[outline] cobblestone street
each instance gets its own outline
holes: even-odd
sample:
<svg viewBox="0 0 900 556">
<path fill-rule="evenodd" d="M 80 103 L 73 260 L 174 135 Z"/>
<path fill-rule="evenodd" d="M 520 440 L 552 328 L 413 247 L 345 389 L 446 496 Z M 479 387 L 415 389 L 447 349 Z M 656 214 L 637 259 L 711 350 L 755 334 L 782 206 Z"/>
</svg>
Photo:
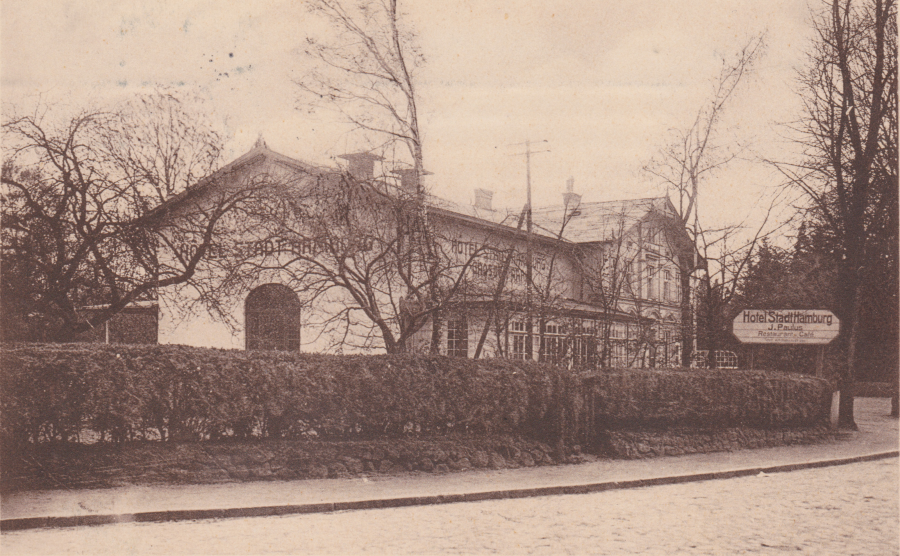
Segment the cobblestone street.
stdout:
<svg viewBox="0 0 900 556">
<path fill-rule="evenodd" d="M 898 461 L 893 459 L 778 474 L 581 495 L 545 497 L 462 504 L 282 517 L 154 524 L 128 524 L 99 527 L 15 532 L 2 535 L 3 554 L 413 554 L 436 553 L 467 554 L 780 554 L 898 554 Z"/>
</svg>

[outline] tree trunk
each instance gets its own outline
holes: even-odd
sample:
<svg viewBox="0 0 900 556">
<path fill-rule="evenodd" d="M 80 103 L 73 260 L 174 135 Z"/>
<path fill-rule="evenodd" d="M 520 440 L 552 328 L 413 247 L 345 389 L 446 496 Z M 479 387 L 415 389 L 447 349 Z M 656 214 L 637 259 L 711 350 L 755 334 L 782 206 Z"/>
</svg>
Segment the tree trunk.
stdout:
<svg viewBox="0 0 900 556">
<path fill-rule="evenodd" d="M 838 426 L 845 429 L 858 430 L 854 417 L 854 388 L 856 373 L 859 320 L 859 306 L 862 295 L 862 283 L 858 271 L 860 267 L 860 249 L 851 249 L 842 263 L 840 271 L 841 283 L 839 294 L 839 302 L 842 307 L 842 317 L 846 319 L 848 333 L 847 338 L 847 352 L 846 363 L 841 369 L 839 380 L 840 397 Z"/>
<path fill-rule="evenodd" d="M 432 314 L 432 327 L 429 351 L 430 355 L 438 355 L 440 352 L 443 328 L 443 316 L 442 311 L 438 310 Z"/>
<path fill-rule="evenodd" d="M 377 321 L 376 324 L 380 330 L 382 335 L 382 339 L 384 343 L 386 353 L 391 354 L 400 354 L 405 352 L 405 342 L 396 340 L 388 325 L 382 321 Z"/>
<path fill-rule="evenodd" d="M 680 266 L 679 271 L 681 294 L 681 341 L 682 345 L 681 356 L 681 363 L 683 367 L 690 367 L 693 351 L 693 314 L 691 304 L 690 271 L 686 268 Z"/>
</svg>

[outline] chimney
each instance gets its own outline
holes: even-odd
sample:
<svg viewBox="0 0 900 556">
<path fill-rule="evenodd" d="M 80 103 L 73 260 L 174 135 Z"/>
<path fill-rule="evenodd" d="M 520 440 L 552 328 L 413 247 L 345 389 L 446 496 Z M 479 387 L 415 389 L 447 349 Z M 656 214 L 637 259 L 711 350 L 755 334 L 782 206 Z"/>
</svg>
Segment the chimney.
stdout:
<svg viewBox="0 0 900 556">
<path fill-rule="evenodd" d="M 419 188 L 417 187 L 416 178 L 416 173 L 414 168 L 399 168 L 390 172 L 400 177 L 401 189 L 410 194 L 416 194 Z M 424 176 L 431 175 L 431 172 L 423 170 L 419 176 L 420 182 Z M 424 191 L 424 184 L 418 184 L 423 186 Z"/>
<path fill-rule="evenodd" d="M 414 168 L 403 168 L 399 169 L 396 169 L 391 172 L 399 177 L 402 190 L 408 193 L 414 194 L 417 192 L 416 173 Z"/>
<path fill-rule="evenodd" d="M 379 156 L 366 152 L 339 155 L 338 158 L 346 159 L 349 163 L 349 173 L 355 178 L 361 180 L 368 180 L 374 178 L 374 165 L 375 161 L 380 161 L 384 159 Z"/>
<path fill-rule="evenodd" d="M 581 199 L 581 195 L 573 192 L 574 182 L 574 178 L 570 177 L 566 182 L 566 193 L 563 194 L 564 205 L 567 209 L 570 208 L 574 210 L 580 205 Z"/>
<path fill-rule="evenodd" d="M 492 209 L 492 201 L 493 191 L 484 189 L 477 188 L 474 190 L 475 196 L 475 201 L 474 205 L 476 209 L 491 211 Z"/>
</svg>

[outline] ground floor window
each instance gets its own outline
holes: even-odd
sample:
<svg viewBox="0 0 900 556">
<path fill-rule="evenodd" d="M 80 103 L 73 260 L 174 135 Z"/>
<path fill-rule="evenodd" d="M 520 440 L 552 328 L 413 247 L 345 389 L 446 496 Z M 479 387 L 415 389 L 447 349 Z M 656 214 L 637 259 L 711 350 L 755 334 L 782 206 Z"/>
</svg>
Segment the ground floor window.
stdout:
<svg viewBox="0 0 900 556">
<path fill-rule="evenodd" d="M 668 327 L 662 330 L 662 355 L 665 365 L 679 365 L 680 344 L 678 342 L 677 330 Z"/>
<path fill-rule="evenodd" d="M 300 351 L 301 313 L 301 304 L 297 295 L 291 289 L 279 284 L 267 284 L 252 290 L 245 301 L 245 314 L 246 350 L 271 350 Z"/>
<path fill-rule="evenodd" d="M 447 355 L 451 357 L 468 357 L 468 330 L 466 318 L 463 317 L 459 318 L 452 318 L 447 321 Z"/>
<path fill-rule="evenodd" d="M 510 335 L 511 358 L 516 359 L 530 359 L 526 349 L 526 340 L 527 332 L 525 322 L 517 321 L 510 324 Z"/>
<path fill-rule="evenodd" d="M 540 360 L 548 363 L 575 368 L 592 368 L 602 363 L 616 368 L 649 367 L 659 367 L 677 364 L 679 348 L 676 326 L 668 323 L 664 325 L 652 319 L 644 319 L 638 322 L 605 320 L 575 317 L 564 317 L 545 320 L 534 332 L 535 350 Z M 512 359 L 532 359 L 533 351 L 528 348 L 528 324 L 524 319 L 509 322 L 506 332 L 508 350 L 504 353 Z"/>
<path fill-rule="evenodd" d="M 567 351 L 567 338 L 563 327 L 558 324 L 546 324 L 544 327 L 544 332 L 541 339 L 541 351 L 543 354 L 543 360 L 555 364 L 559 364 L 563 363 L 568 354 Z"/>
<path fill-rule="evenodd" d="M 628 351 L 626 343 L 624 340 L 616 340 L 612 345 L 612 355 L 610 365 L 615 368 L 620 368 L 629 367 L 629 362 Z"/>
<path fill-rule="evenodd" d="M 571 350 L 574 366 L 579 367 L 592 366 L 596 364 L 597 360 L 597 332 L 596 321 L 589 319 L 573 319 L 572 345 Z"/>
</svg>

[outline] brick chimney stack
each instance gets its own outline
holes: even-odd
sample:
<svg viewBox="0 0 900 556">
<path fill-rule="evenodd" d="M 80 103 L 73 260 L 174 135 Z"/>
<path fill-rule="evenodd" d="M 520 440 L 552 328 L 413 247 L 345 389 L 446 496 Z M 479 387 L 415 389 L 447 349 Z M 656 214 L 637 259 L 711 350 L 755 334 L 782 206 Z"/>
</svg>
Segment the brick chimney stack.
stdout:
<svg viewBox="0 0 900 556">
<path fill-rule="evenodd" d="M 355 178 L 361 180 L 368 180 L 374 178 L 374 162 L 383 160 L 382 157 L 366 152 L 339 155 L 338 158 L 346 159 L 349 163 L 349 173 Z"/>
<path fill-rule="evenodd" d="M 475 197 L 475 201 L 474 205 L 476 209 L 489 211 L 492 210 L 492 197 L 494 193 L 493 191 L 479 188 L 474 189 Z"/>
<path fill-rule="evenodd" d="M 419 187 L 416 185 L 421 185 L 424 191 L 424 183 L 416 184 L 416 174 L 414 168 L 399 168 L 391 171 L 395 175 L 399 176 L 402 190 L 411 194 L 417 194 Z M 423 170 L 419 176 L 420 183 L 424 177 L 433 173 Z"/>
<path fill-rule="evenodd" d="M 392 170 L 392 173 L 400 177 L 400 181 L 401 189 L 407 193 L 414 194 L 417 192 L 416 173 L 414 168 L 401 168 L 399 169 Z"/>
<path fill-rule="evenodd" d="M 581 201 L 581 195 L 573 192 L 574 184 L 574 178 L 570 177 L 566 182 L 566 191 L 563 195 L 564 207 L 574 209 L 578 207 Z"/>
</svg>

